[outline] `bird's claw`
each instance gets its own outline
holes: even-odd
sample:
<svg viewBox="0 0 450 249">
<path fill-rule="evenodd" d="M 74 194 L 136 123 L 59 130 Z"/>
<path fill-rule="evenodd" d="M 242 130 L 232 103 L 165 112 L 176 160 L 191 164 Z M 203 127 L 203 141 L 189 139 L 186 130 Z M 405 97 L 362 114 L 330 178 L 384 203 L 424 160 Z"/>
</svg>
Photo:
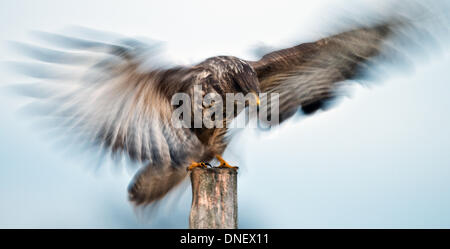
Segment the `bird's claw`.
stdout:
<svg viewBox="0 0 450 249">
<path fill-rule="evenodd" d="M 216 167 L 219 168 L 229 168 L 237 170 L 239 168 L 235 166 L 232 166 L 225 161 L 220 155 L 216 155 L 217 160 L 220 162 L 220 165 Z"/>
<path fill-rule="evenodd" d="M 209 167 L 212 167 L 211 164 L 203 162 L 192 162 L 192 163 L 187 169 L 187 171 L 191 171 L 195 168 L 196 168 L 200 167 L 205 169 Z"/>
<path fill-rule="evenodd" d="M 222 164 L 216 167 L 219 168 L 228 168 L 235 169 L 236 170 L 240 168 L 236 166 L 232 166 L 228 164 Z"/>
</svg>

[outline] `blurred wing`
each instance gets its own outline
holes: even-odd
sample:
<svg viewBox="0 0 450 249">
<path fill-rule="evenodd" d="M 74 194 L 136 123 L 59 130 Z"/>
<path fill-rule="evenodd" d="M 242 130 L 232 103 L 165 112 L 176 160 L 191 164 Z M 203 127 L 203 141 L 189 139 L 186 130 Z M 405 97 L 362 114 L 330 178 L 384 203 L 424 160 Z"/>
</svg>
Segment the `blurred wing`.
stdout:
<svg viewBox="0 0 450 249">
<path fill-rule="evenodd" d="M 63 132 L 73 135 L 83 142 L 97 146 L 106 153 L 115 156 L 126 154 L 133 161 L 145 163 L 151 166 L 180 166 L 199 144 L 198 139 L 188 130 L 174 128 L 171 122 L 172 107 L 170 103 L 171 94 L 180 89 L 181 79 L 188 74 L 189 70 L 181 67 L 166 69 L 162 68 L 155 59 L 157 54 L 153 48 L 135 40 L 123 40 L 116 44 L 111 44 L 46 33 L 39 34 L 44 40 L 60 47 L 61 50 L 53 50 L 21 44 L 15 44 L 30 57 L 46 63 L 21 64 L 16 67 L 34 78 L 45 78 L 41 84 L 22 86 L 23 92 L 44 92 L 44 98 L 32 103 L 34 107 L 39 106 L 39 111 L 54 119 Z M 29 91 L 35 87 L 36 91 Z"/>
<path fill-rule="evenodd" d="M 402 28 L 407 26 L 407 22 L 393 21 L 367 27 L 362 27 L 322 39 L 316 42 L 302 44 L 294 47 L 269 53 L 260 60 L 252 64 L 258 75 L 262 92 L 279 93 L 279 105 L 280 123 L 295 114 L 300 109 L 307 114 L 312 113 L 323 107 L 330 100 L 339 95 L 338 89 L 346 79 L 354 79 L 361 71 L 369 66 L 369 62 L 383 51 L 386 40 Z M 268 109 L 269 115 L 272 105 L 268 99 L 267 107 L 263 102 L 261 106 Z"/>
</svg>

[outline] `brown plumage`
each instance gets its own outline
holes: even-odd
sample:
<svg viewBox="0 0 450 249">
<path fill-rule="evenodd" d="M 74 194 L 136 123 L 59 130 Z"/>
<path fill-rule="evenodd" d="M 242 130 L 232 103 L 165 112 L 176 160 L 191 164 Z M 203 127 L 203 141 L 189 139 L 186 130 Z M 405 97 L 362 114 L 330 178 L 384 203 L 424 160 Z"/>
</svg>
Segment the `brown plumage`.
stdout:
<svg viewBox="0 0 450 249">
<path fill-rule="evenodd" d="M 305 43 L 294 47 L 273 52 L 266 55 L 260 60 L 251 64 L 258 74 L 261 90 L 265 93 L 280 93 L 280 123 L 295 114 L 300 106 L 304 113 L 309 114 L 321 108 L 325 103 L 336 96 L 339 83 L 355 76 L 368 59 L 378 54 L 382 48 L 383 42 L 392 32 L 393 24 L 385 23 L 373 27 L 356 29 L 310 43 Z"/>
<path fill-rule="evenodd" d="M 64 133 L 72 134 L 80 140 L 116 157 L 122 155 L 144 166 L 135 176 L 129 188 L 129 198 L 135 205 L 145 205 L 161 199 L 187 176 L 186 168 L 193 162 L 210 162 L 214 156 L 222 154 L 228 145 L 227 128 L 175 128 L 170 119 L 174 108 L 170 102 L 173 94 L 183 92 L 193 97 L 195 85 L 202 85 L 202 96 L 214 92 L 224 97 L 226 93 L 254 93 L 267 92 L 280 94 L 280 122 L 292 116 L 300 109 L 309 114 L 323 107 L 325 102 L 337 96 L 337 90 L 341 82 L 355 77 L 369 59 L 379 54 L 383 47 L 383 42 L 404 25 L 397 22 L 385 22 L 371 27 L 357 27 L 349 31 L 317 41 L 269 53 L 257 61 L 247 61 L 228 56 L 213 57 L 193 66 L 162 67 L 154 59 L 155 52 L 152 47 L 137 41 L 128 39 L 112 43 L 105 43 L 46 33 L 41 33 L 40 37 L 61 49 L 53 50 L 21 44 L 16 44 L 30 56 L 43 62 L 36 67 L 22 66 L 22 71 L 34 77 L 46 79 L 45 83 L 37 86 L 40 93 L 47 93 L 33 105 L 44 105 L 40 110 L 57 121 Z M 225 123 L 234 118 L 237 114 L 226 117 Z M 24 86 L 25 91 L 29 93 L 30 86 Z M 71 83 L 62 85 L 59 81 Z M 67 69 L 67 74 L 61 73 Z"/>
</svg>

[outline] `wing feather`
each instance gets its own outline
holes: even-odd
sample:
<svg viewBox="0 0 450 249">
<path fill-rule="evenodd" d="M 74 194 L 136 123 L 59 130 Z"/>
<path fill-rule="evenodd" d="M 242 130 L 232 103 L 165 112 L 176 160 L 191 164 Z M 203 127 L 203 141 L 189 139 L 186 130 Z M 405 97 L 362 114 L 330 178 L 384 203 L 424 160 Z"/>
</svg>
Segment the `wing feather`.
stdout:
<svg viewBox="0 0 450 249">
<path fill-rule="evenodd" d="M 387 23 L 376 26 L 360 28 L 329 37 L 315 42 L 302 44 L 294 47 L 269 53 L 252 65 L 255 69 L 259 77 L 261 91 L 269 93 L 279 93 L 279 104 L 280 118 L 281 122 L 292 116 L 300 108 L 307 113 L 313 112 L 322 106 L 323 102 L 336 97 L 336 90 L 342 81 L 353 78 L 357 73 L 359 68 L 370 58 L 380 53 L 384 41 L 392 32 L 393 24 Z M 267 103 L 262 103 L 263 108 Z"/>
<path fill-rule="evenodd" d="M 44 98 L 33 101 L 32 106 L 43 105 L 44 114 L 58 119 L 60 128 L 66 133 L 72 134 L 102 150 L 110 151 L 115 157 L 125 154 L 133 161 L 150 165 L 168 165 L 172 161 L 177 161 L 178 165 L 187 161 L 194 148 L 201 145 L 196 136 L 188 130 L 176 129 L 171 123 L 172 108 L 170 101 L 171 95 L 181 89 L 182 81 L 190 72 L 189 68 L 178 67 L 166 68 L 157 61 L 151 61 L 157 56 L 156 51 L 149 45 L 129 39 L 113 43 L 108 43 L 86 40 L 48 33 L 40 33 L 39 37 L 58 49 L 50 49 L 24 44 L 17 43 L 16 47 L 36 61 L 28 76 L 42 79 L 39 89 L 50 89 Z M 64 79 L 34 73 L 43 70 L 52 73 L 64 73 Z"/>
<path fill-rule="evenodd" d="M 330 101 L 343 94 L 340 87 L 370 71 L 378 63 L 387 61 L 380 58 L 403 62 L 415 51 L 407 50 L 412 45 L 415 49 L 418 43 L 422 45 L 428 41 L 435 42 L 431 30 L 444 34 L 448 27 L 448 20 L 438 15 L 433 15 L 432 9 L 421 9 L 428 19 L 414 20 L 406 15 L 391 17 L 372 24 L 355 26 L 347 31 L 312 42 L 298 45 L 293 47 L 272 52 L 263 56 L 259 61 L 250 63 L 257 73 L 261 91 L 269 94 L 274 93 L 279 94 L 279 104 L 271 103 L 271 99 L 267 98 L 262 101 L 260 108 L 265 108 L 264 112 L 268 113 L 270 118 L 271 109 L 275 108 L 279 109 L 279 121 L 282 122 L 291 117 L 300 110 L 304 113 L 309 114 L 329 106 Z"/>
</svg>

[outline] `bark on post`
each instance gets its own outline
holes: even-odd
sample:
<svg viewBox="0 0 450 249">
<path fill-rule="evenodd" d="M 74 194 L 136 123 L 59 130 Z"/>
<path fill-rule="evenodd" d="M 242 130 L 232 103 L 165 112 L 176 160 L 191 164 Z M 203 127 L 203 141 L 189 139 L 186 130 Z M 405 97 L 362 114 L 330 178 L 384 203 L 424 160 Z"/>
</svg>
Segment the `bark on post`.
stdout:
<svg viewBox="0 0 450 249">
<path fill-rule="evenodd" d="M 237 218 L 237 170 L 226 168 L 210 168 L 206 169 L 202 168 L 196 168 L 191 171 L 192 194 L 192 203 L 189 221 L 189 227 L 192 229 L 235 229 L 238 227 Z"/>
</svg>

